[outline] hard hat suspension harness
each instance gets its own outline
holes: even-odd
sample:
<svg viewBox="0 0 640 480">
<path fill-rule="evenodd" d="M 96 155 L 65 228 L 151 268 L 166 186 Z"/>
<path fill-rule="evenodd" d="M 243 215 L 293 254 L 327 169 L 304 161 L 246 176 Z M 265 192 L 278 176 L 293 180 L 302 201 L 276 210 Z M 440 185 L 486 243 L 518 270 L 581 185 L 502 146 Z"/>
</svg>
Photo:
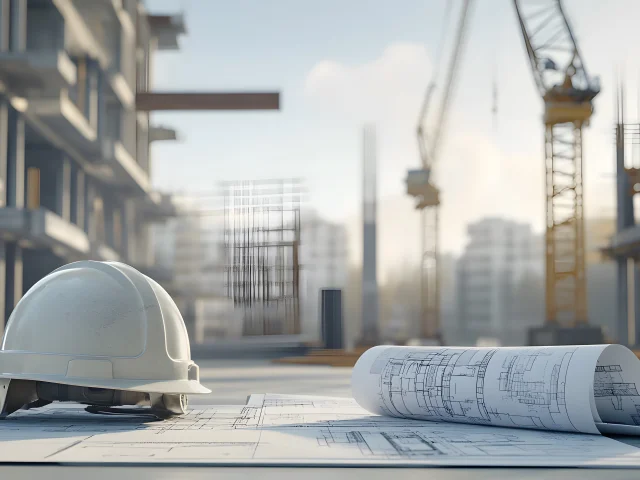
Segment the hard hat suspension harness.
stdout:
<svg viewBox="0 0 640 480">
<path fill-rule="evenodd" d="M 45 406 L 54 402 L 73 402 L 88 405 L 85 410 L 90 413 L 105 414 L 144 415 L 160 420 L 185 413 L 187 408 L 187 396 L 183 394 L 144 393 L 131 391 L 77 386 L 37 381 L 13 379 L 0 387 L 6 389 L 4 403 L 1 399 L 3 395 L 0 390 L 0 419 L 4 419 L 9 415 L 21 409 L 26 410 Z"/>
</svg>

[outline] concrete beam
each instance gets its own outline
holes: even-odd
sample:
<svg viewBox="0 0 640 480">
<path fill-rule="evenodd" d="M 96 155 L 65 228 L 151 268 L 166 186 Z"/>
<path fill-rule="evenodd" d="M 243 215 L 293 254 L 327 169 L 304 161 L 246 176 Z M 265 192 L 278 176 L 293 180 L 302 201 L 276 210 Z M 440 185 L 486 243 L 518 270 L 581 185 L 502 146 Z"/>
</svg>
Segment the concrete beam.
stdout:
<svg viewBox="0 0 640 480">
<path fill-rule="evenodd" d="M 136 108 L 140 111 L 168 111 L 172 110 L 195 111 L 225 111 L 248 110 L 280 110 L 280 92 L 241 92 L 217 93 L 195 92 L 147 92 L 136 94 Z"/>
</svg>

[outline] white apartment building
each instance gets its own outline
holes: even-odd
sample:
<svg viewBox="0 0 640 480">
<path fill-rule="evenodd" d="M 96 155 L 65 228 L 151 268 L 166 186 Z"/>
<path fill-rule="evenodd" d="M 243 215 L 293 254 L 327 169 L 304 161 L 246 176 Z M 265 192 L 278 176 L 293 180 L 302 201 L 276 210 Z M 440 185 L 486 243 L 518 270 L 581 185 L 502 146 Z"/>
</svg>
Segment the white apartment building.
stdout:
<svg viewBox="0 0 640 480">
<path fill-rule="evenodd" d="M 491 337 L 499 339 L 503 344 L 524 343 L 527 326 L 539 324 L 542 320 L 536 307 L 544 301 L 544 292 L 538 292 L 540 280 L 544 274 L 543 245 L 541 237 L 533 234 L 530 225 L 499 218 L 486 218 L 468 226 L 469 241 L 457 265 L 456 273 L 457 311 L 457 328 L 459 336 L 467 343 L 473 343 L 480 337 Z"/>
</svg>

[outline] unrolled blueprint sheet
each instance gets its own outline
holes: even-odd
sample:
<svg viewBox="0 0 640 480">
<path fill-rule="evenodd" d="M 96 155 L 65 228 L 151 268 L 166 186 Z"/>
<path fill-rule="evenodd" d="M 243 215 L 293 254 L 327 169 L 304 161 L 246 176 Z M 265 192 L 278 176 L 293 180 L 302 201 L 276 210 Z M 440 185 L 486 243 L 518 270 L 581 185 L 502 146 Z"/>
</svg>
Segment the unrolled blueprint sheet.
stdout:
<svg viewBox="0 0 640 480">
<path fill-rule="evenodd" d="M 18 412 L 0 423 L 0 462 L 113 463 L 166 463 L 204 465 L 365 465 L 395 465 L 534 466 L 601 466 L 640 467 L 640 449 L 601 436 L 422 421 L 372 415 L 360 407 L 351 399 L 270 395 L 252 395 L 246 406 L 214 406 L 193 408 L 187 415 L 164 421 L 149 422 L 137 417 L 95 415 L 84 412 L 80 406 L 53 406 Z"/>
<path fill-rule="evenodd" d="M 634 434 L 640 427 L 640 361 L 630 350 L 619 345 L 488 348 L 411 347 L 379 346 L 364 352 L 352 372 L 352 389 L 354 398 L 367 411 L 383 415 L 426 420 L 597 434 L 601 432 Z"/>
</svg>

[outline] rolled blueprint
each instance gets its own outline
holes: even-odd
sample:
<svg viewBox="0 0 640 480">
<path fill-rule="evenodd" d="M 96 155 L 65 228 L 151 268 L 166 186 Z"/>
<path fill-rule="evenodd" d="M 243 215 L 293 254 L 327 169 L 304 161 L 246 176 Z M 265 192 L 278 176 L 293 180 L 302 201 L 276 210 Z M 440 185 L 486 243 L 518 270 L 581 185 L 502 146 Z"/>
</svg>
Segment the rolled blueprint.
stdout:
<svg viewBox="0 0 640 480">
<path fill-rule="evenodd" d="M 366 351 L 357 362 L 352 373 L 352 396 L 361 407 L 375 414 L 423 420 L 586 433 L 640 433 L 640 362 L 633 352 L 621 345 L 588 345 L 583 346 L 517 347 L 494 348 L 377 346 Z"/>
</svg>

